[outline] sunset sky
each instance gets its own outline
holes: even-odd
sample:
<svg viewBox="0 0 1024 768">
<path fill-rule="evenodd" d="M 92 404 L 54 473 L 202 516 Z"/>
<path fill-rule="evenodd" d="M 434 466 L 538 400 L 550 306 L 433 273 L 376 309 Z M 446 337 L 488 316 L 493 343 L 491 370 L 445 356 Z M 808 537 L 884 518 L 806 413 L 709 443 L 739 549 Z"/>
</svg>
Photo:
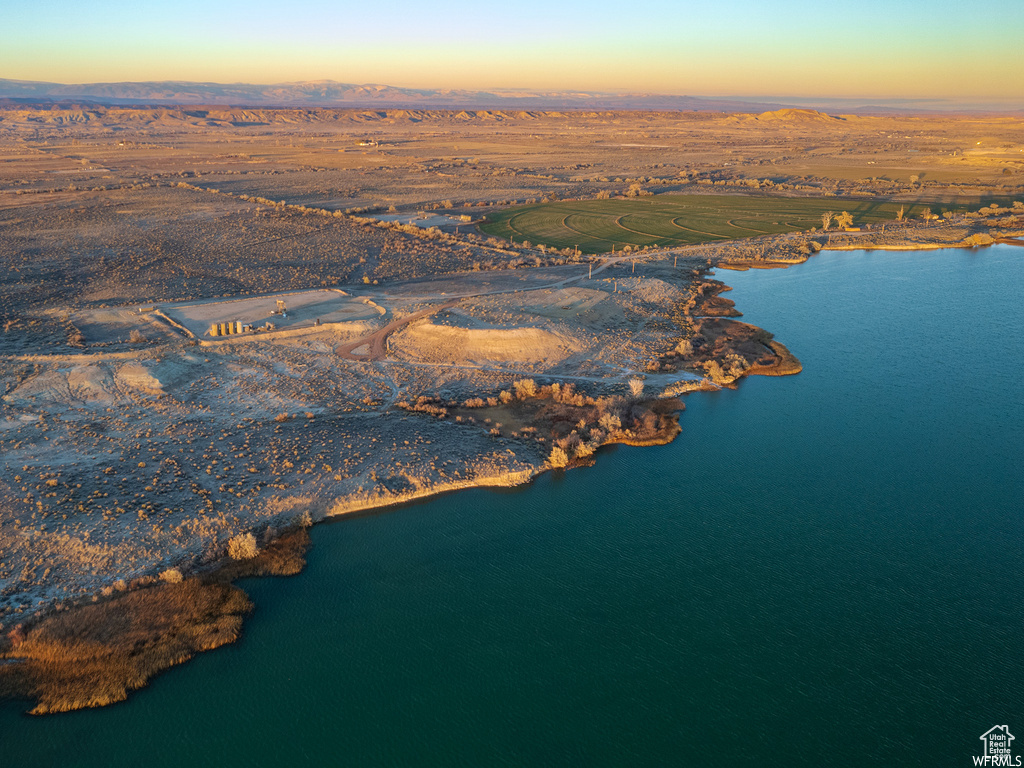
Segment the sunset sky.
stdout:
<svg viewBox="0 0 1024 768">
<path fill-rule="evenodd" d="M 118 0 L 36 0 L 6 5 L 0 27 L 0 78 L 74 83 L 108 81 L 179 80 L 262 83 L 327 79 L 350 83 L 378 83 L 417 88 L 596 90 L 717 96 L 782 97 L 920 98 L 1019 105 L 1024 101 L 1024 8 L 1023 0 L 993 0 L 973 7 L 962 0 L 869 0 L 830 2 L 803 0 L 643 0 L 639 2 L 515 0 L 498 5 L 460 0 L 347 2 L 312 0 L 298 4 L 266 0 L 181 0 L 174 3 Z"/>
</svg>

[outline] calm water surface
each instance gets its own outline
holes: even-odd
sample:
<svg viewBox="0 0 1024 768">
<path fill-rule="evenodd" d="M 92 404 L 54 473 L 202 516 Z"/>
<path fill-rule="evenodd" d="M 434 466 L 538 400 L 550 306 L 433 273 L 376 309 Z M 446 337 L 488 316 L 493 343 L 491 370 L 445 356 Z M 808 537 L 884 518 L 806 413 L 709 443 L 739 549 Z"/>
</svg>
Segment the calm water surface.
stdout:
<svg viewBox="0 0 1024 768">
<path fill-rule="evenodd" d="M 0 766 L 381 765 L 970 766 L 982 733 L 997 723 L 1024 732 L 1024 486 L 1020 452 L 1024 445 L 1024 249 L 1002 246 L 978 251 L 825 254 L 789 270 L 722 274 L 746 320 L 773 331 L 805 364 L 799 377 L 746 380 L 737 390 L 689 397 L 681 435 L 670 447 L 604 450 L 596 467 L 543 477 L 527 489 L 510 492 L 469 491 L 394 511 L 317 527 L 308 569 L 297 578 L 245 582 L 258 607 L 241 642 L 165 674 L 127 704 L 38 720 L 0 706 Z"/>
</svg>

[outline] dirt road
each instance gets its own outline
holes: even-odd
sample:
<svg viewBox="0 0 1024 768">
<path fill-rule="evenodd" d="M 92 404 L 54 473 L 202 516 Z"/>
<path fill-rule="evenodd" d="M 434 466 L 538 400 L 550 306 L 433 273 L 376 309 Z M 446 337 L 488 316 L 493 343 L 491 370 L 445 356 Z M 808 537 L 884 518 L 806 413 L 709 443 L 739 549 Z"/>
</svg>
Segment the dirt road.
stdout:
<svg viewBox="0 0 1024 768">
<path fill-rule="evenodd" d="M 452 300 L 443 304 L 423 309 L 402 318 L 395 320 L 378 330 L 353 342 L 341 345 L 335 349 L 335 353 L 346 359 L 364 362 L 380 360 L 386 357 L 386 338 L 392 333 L 409 323 L 458 304 L 458 300 Z M 368 347 L 365 354 L 354 351 L 364 346 Z"/>
</svg>

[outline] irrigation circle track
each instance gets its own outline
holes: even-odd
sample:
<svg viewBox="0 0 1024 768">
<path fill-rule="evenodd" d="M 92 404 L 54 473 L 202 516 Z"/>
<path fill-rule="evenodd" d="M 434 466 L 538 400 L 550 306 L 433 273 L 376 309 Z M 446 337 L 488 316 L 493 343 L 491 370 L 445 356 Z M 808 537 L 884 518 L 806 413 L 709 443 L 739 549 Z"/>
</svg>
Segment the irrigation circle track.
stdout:
<svg viewBox="0 0 1024 768">
<path fill-rule="evenodd" d="M 919 215 L 929 203 L 914 205 L 855 199 L 738 195 L 666 195 L 631 198 L 555 201 L 518 207 L 492 214 L 479 228 L 488 235 L 561 249 L 578 247 L 582 252 L 599 253 L 627 245 L 669 247 L 806 230 L 820 226 L 822 214 L 849 211 L 856 225 L 893 220 L 900 205 L 907 205 L 907 216 Z"/>
</svg>

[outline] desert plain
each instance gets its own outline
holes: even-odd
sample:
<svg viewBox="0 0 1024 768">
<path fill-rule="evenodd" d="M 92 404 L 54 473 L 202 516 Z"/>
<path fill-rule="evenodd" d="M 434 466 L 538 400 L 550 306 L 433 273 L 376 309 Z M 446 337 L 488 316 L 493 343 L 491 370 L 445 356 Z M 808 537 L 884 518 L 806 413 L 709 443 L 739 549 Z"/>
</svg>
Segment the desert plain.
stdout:
<svg viewBox="0 0 1024 768">
<path fill-rule="evenodd" d="M 977 247 L 1024 236 L 1024 125 L 1010 117 L 829 115 L 804 109 L 765 113 L 543 112 L 323 109 L 140 108 L 8 104 L 0 112 L 0 649 L 10 660 L 40 658 L 60 619 L 65 645 L 73 612 L 190 582 L 274 548 L 280 537 L 330 516 L 369 510 L 470 486 L 521 484 L 540 472 L 593 462 L 601 445 L 664 443 L 686 426 L 681 397 L 696 390 L 735 385 L 748 374 L 797 374 L 801 365 L 782 339 L 744 322 L 714 270 L 781 267 L 806 260 L 823 249 Z M 106 703 L 124 692 L 48 702 L 40 711 Z M 202 641 L 175 659 L 222 641 Z M 237 615 L 240 597 L 222 600 Z"/>
</svg>

